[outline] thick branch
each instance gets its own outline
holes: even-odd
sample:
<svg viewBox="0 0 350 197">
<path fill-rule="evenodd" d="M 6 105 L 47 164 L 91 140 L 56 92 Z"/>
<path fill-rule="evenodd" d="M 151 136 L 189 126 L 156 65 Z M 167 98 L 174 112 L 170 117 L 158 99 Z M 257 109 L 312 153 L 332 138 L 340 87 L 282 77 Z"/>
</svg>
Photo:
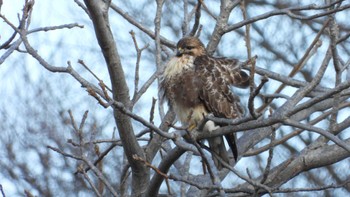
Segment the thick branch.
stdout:
<svg viewBox="0 0 350 197">
<path fill-rule="evenodd" d="M 211 38 L 208 44 L 207 49 L 207 50 L 209 54 L 213 54 L 215 51 L 224 33 L 224 27 L 227 26 L 228 20 L 232 9 L 240 3 L 240 1 L 239 0 L 237 1 L 221 1 L 220 10 L 220 14 L 218 18 L 217 17 L 217 22 L 213 34 L 212 32 Z"/>
<path fill-rule="evenodd" d="M 269 187 L 274 188 L 278 188 L 283 184 L 290 180 L 294 177 L 303 172 L 316 168 L 333 164 L 346 158 L 350 157 L 350 153 L 337 145 L 325 145 L 316 149 L 305 149 L 304 153 L 295 158 L 291 158 L 291 159 L 284 162 L 271 170 L 271 172 L 266 182 L 265 182 Z M 253 189 L 252 186 L 247 183 L 238 186 L 234 189 Z M 350 143 L 350 138 L 344 142 Z M 267 193 L 266 191 L 262 191 L 262 193 Z M 319 156 L 322 155 L 322 157 Z"/>
<path fill-rule="evenodd" d="M 185 150 L 180 148 L 176 147 L 167 154 L 167 155 L 162 161 L 159 165 L 158 168 L 161 172 L 166 173 L 167 173 L 169 169 L 178 158 L 184 153 L 185 153 Z M 164 179 L 164 176 L 161 175 L 157 173 L 157 174 L 154 175 L 146 192 L 146 196 L 157 196 L 160 186 Z"/>
<path fill-rule="evenodd" d="M 129 92 L 117 48 L 110 27 L 108 16 L 108 5 L 102 1 L 86 0 L 84 1 L 91 16 L 97 39 L 107 64 L 112 86 L 113 94 L 113 98 L 115 101 L 123 103 L 125 106 L 129 107 Z M 146 166 L 144 166 L 142 162 L 133 160 L 133 154 L 145 159 L 144 151 L 139 145 L 135 136 L 131 122 L 130 117 L 114 107 L 114 116 L 123 145 L 127 157 L 133 172 L 132 173 L 132 194 L 136 196 L 140 195 L 141 193 L 145 191 L 149 177 L 149 171 Z"/>
</svg>

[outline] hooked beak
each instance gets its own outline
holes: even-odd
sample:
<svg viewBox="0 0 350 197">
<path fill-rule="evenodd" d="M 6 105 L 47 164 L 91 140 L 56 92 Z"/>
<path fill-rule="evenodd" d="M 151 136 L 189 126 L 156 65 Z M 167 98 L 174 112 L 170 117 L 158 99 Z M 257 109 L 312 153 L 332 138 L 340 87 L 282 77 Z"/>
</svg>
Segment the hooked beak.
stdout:
<svg viewBox="0 0 350 197">
<path fill-rule="evenodd" d="M 176 52 L 176 56 L 178 57 L 182 56 L 182 55 L 184 51 L 182 48 L 178 48 Z"/>
</svg>

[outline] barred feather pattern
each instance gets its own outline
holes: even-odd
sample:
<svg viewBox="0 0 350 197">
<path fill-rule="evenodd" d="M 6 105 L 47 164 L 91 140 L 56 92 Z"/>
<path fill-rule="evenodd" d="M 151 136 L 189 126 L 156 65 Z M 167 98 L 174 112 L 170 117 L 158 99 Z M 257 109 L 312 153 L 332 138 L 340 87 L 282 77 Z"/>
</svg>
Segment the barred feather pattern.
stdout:
<svg viewBox="0 0 350 197">
<path fill-rule="evenodd" d="M 242 63 L 235 59 L 231 59 L 215 58 L 207 56 L 200 56 L 195 59 L 194 63 L 197 75 L 197 77 L 201 79 L 202 84 L 202 88 L 200 94 L 200 98 L 205 104 L 209 111 L 215 115 L 216 117 L 233 118 L 241 117 L 243 113 L 243 110 L 240 104 L 240 100 L 230 89 L 231 85 L 239 87 L 247 87 L 249 84 L 249 77 L 245 72 L 241 71 L 240 67 Z"/>
</svg>

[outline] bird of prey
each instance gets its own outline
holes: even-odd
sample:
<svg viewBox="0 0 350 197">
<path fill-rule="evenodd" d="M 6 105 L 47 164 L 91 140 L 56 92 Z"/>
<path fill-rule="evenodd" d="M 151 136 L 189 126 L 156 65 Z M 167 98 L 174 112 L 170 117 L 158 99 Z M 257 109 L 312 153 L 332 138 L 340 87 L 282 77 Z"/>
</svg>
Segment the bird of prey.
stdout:
<svg viewBox="0 0 350 197">
<path fill-rule="evenodd" d="M 169 107 L 173 109 L 179 121 L 190 131 L 197 127 L 201 122 L 206 114 L 212 113 L 216 117 L 235 119 L 243 116 L 243 109 L 240 104 L 240 99 L 230 89 L 231 85 L 242 88 L 248 87 L 249 83 L 249 76 L 240 68 L 244 63 L 234 59 L 222 58 L 218 58 L 208 55 L 203 43 L 196 37 L 183 37 L 177 44 L 177 51 L 176 56 L 172 57 L 166 66 L 161 79 L 160 90 L 164 98 L 168 101 Z M 229 163 L 229 157 L 224 143 L 223 136 L 208 139 L 209 146 L 210 150 L 224 161 Z M 236 137 L 234 133 L 224 135 L 232 151 L 235 161 L 237 158 Z M 217 125 L 212 121 L 208 121 L 204 126 L 203 130 L 213 132 L 221 125 Z M 224 167 L 216 157 L 212 156 L 216 167 L 220 170 Z"/>
</svg>

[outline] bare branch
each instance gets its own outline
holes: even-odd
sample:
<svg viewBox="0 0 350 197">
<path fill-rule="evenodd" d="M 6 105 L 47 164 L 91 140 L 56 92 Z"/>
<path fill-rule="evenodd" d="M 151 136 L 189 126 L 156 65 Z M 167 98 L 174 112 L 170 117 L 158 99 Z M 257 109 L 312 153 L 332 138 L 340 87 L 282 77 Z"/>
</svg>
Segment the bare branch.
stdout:
<svg viewBox="0 0 350 197">
<path fill-rule="evenodd" d="M 168 152 L 164 159 L 161 162 L 158 167 L 159 171 L 163 172 L 164 174 L 168 172 L 169 169 L 178 158 L 186 151 L 180 148 L 176 147 L 175 148 Z M 150 184 L 146 191 L 145 195 L 148 196 L 153 196 L 158 194 L 159 190 L 160 187 L 164 179 L 164 176 L 163 176 L 158 173 L 156 173 L 152 178 L 152 179 L 150 182 Z"/>
<path fill-rule="evenodd" d="M 208 44 L 207 49 L 209 55 L 210 53 L 210 55 L 214 53 L 221 39 L 221 38 L 225 32 L 224 29 L 225 26 L 227 26 L 228 20 L 231 12 L 233 8 L 239 5 L 240 1 L 222 1 L 221 3 L 224 5 L 220 6 L 220 13 L 217 19 L 216 25 L 215 26 L 214 31 L 211 36 L 211 39 Z"/>
<path fill-rule="evenodd" d="M 140 23 L 138 22 L 131 16 L 126 12 L 125 12 L 120 8 L 113 3 L 111 3 L 111 8 L 119 14 L 130 23 L 136 27 L 138 28 L 149 36 L 153 39 L 156 40 L 156 36 L 155 33 L 145 27 Z M 175 49 L 175 43 L 172 42 L 165 38 L 161 36 L 160 37 L 160 42 L 164 45 L 170 48 Z"/>
<path fill-rule="evenodd" d="M 350 81 L 346 81 L 338 85 L 337 87 L 330 90 L 321 94 L 320 95 L 309 100 L 303 103 L 296 106 L 291 113 L 295 114 L 295 113 L 300 111 L 301 110 L 309 107 L 316 104 L 317 103 L 322 101 L 326 99 L 327 98 L 329 98 L 338 93 L 344 90 L 349 87 L 350 87 Z"/>
<path fill-rule="evenodd" d="M 306 5 L 299 2 L 282 2 L 227 0 L 209 2 L 201 0 L 166 1 L 156 0 L 156 4 L 139 3 L 137 8 L 130 2 L 121 2 L 116 5 L 110 0 L 74 0 L 73 4 L 87 13 L 76 23 L 59 22 L 59 26 L 39 26 L 31 13 L 37 11 L 33 0 L 25 0 L 23 9 L 15 21 L 10 21 L 3 9 L 0 15 L 7 29 L 8 37 L 2 39 L 0 63 L 23 64 L 23 60 L 13 59 L 17 54 L 37 61 L 43 69 L 55 73 L 65 73 L 70 75 L 99 103 L 104 109 L 98 106 L 97 116 L 87 121 L 87 110 L 78 123 L 71 110 L 68 114 L 62 113 L 66 109 L 59 109 L 59 122 L 38 121 L 38 127 L 32 126 L 30 121 L 51 111 L 50 118 L 55 111 L 48 108 L 38 110 L 35 115 L 29 111 L 32 106 L 38 107 L 49 102 L 31 105 L 45 93 L 50 96 L 50 84 L 30 92 L 33 97 L 22 102 L 19 97 L 29 95 L 18 90 L 23 87 L 14 85 L 17 100 L 9 102 L 14 104 L 21 103 L 26 104 L 25 113 L 19 113 L 6 105 L 0 108 L 4 125 L 0 125 L 2 130 L 17 130 L 23 124 L 29 132 L 23 138 L 39 130 L 48 131 L 47 139 L 55 145 L 48 145 L 49 153 L 43 153 L 39 147 L 40 143 L 23 143 L 37 153 L 42 166 L 49 172 L 57 166 L 48 165 L 53 150 L 61 155 L 65 165 L 59 168 L 78 175 L 83 189 L 100 197 L 108 192 L 111 196 L 161 196 L 161 184 L 166 195 L 199 196 L 260 196 L 265 194 L 272 196 L 278 193 L 321 191 L 328 196 L 335 189 L 349 184 L 349 180 L 342 178 L 348 174 L 337 175 L 332 165 L 350 157 L 349 139 L 346 132 L 350 126 L 350 119 L 347 115 L 350 102 L 350 61 L 347 57 L 350 52 L 348 26 L 339 16 L 346 14 L 350 7 L 348 1 L 338 0 Z M 176 124 L 174 113 L 156 99 L 147 99 L 146 91 L 152 93 L 157 89 L 153 86 L 163 69 L 164 63 L 172 54 L 176 44 L 168 39 L 181 35 L 180 24 L 184 35 L 200 36 L 208 41 L 207 50 L 210 55 L 217 51 L 220 41 L 224 44 L 234 38 L 234 42 L 218 51 L 218 56 L 223 51 L 239 57 L 242 50 L 236 47 L 242 44 L 241 39 L 245 39 L 248 60 L 242 68 L 250 71 L 250 96 L 240 98 L 249 110 L 247 116 L 237 119 L 218 118 L 208 113 L 198 125 L 198 129 L 186 133 L 187 127 Z M 77 62 L 97 80 L 87 81 L 74 67 L 69 60 L 65 66 L 56 57 L 57 53 L 64 55 L 64 51 L 53 48 L 50 58 L 60 63 L 52 63 L 42 54 L 41 36 L 49 31 L 67 28 L 83 28 L 81 23 L 92 22 L 101 54 L 94 54 L 97 58 L 102 57 L 108 70 L 111 89 L 104 83 L 82 59 Z M 7 135 L 1 137 L 6 154 L 5 161 L 0 162 L 0 168 L 5 169 L 5 178 L 32 186 L 39 195 L 50 196 L 55 195 L 47 189 L 47 183 L 56 182 L 60 191 L 66 191 L 59 176 L 54 182 L 49 173 L 42 174 L 47 181 L 32 177 L 29 164 L 14 162 L 24 154 L 18 154 L 20 142 L 6 139 Z M 239 156 L 236 162 L 227 163 L 217 154 L 211 153 L 225 168 L 218 171 L 207 153 L 212 151 L 200 140 L 230 134 L 241 131 L 237 144 Z M 119 56 L 118 47 L 126 43 L 124 38 L 115 40 L 113 36 L 122 36 L 129 31 L 109 19 L 114 13 L 126 20 L 126 28 L 135 27 L 141 32 L 140 38 L 155 40 L 151 48 L 147 43 L 143 48 L 134 32 L 130 32 L 136 54 L 125 50 L 135 60 L 135 78 L 130 80 L 124 70 L 129 73 L 132 67 L 122 64 L 124 58 L 129 62 L 130 56 Z M 59 132 L 52 134 L 51 128 L 58 126 L 62 130 L 72 130 L 73 138 L 65 141 Z M 155 66 L 156 70 L 148 79 L 141 75 L 142 64 Z M 221 125 L 215 132 L 199 131 L 209 120 Z M 326 184 L 312 169 L 326 173 L 334 184 Z M 243 157 L 253 156 L 251 166 L 235 165 Z M 305 179 L 316 186 L 293 187 L 293 183 Z M 31 85 L 32 73 L 27 71 L 23 76 L 25 82 Z M 13 113 L 27 116 L 21 121 L 11 121 Z M 79 45 L 97 51 L 93 41 Z M 176 21 L 172 15 L 184 13 L 184 21 Z M 113 161 L 106 155 L 113 153 L 123 157 Z M 285 157 L 279 157 L 281 148 L 290 150 Z M 111 180 L 105 175 L 110 172 L 121 178 Z M 240 184 L 230 183 L 227 177 L 239 179 Z M 252 53 L 259 53 L 259 65 L 255 65 L 255 58 Z M 114 123 L 108 119 L 109 112 L 113 112 Z M 255 84 L 256 75 L 263 80 L 260 84 Z M 61 39 L 65 42 L 79 42 L 79 38 L 71 40 Z M 5 196 L 6 189 L 0 185 L 1 195 Z M 252 17 L 256 11 L 256 7 L 262 8 L 259 14 Z M 327 38 L 328 47 L 322 44 L 322 38 Z M 78 107 L 85 106 L 88 99 L 84 99 Z M 192 167 L 203 168 L 203 172 L 199 173 Z M 133 112 L 136 102 L 141 109 Z M 133 92 L 129 93 L 130 84 L 135 86 Z M 302 140 L 301 144 L 295 145 L 295 140 Z M 101 113 L 108 118 L 101 121 Z M 4 84 L 5 93 L 10 86 Z M 105 138 L 106 131 L 112 138 Z M 9 95 L 4 94 L 6 104 Z M 84 50 L 86 54 L 93 54 L 88 50 Z M 286 34 L 289 40 L 282 40 Z M 12 66 L 5 69 L 12 71 Z M 141 101 L 149 101 L 142 105 Z M 110 126 L 115 128 L 110 132 Z M 186 157 L 180 157 L 186 152 Z M 228 183 L 232 186 L 225 188 Z M 29 191 L 24 194 L 32 195 Z"/>
<path fill-rule="evenodd" d="M 22 42 L 22 39 L 18 39 L 17 41 L 10 45 L 6 52 L 0 57 L 0 65 L 19 47 Z"/>
<path fill-rule="evenodd" d="M 144 50 L 149 47 L 149 44 L 147 44 L 143 47 L 140 49 L 138 46 L 137 39 L 136 41 L 135 33 L 132 31 L 130 31 L 130 33 L 132 37 L 134 43 L 135 49 L 137 53 L 137 57 L 135 71 L 134 89 L 134 92 L 132 100 L 132 105 L 136 105 L 135 104 L 137 101 L 136 97 L 137 98 L 142 97 L 140 96 L 136 96 L 139 94 L 138 90 L 139 76 L 139 72 L 141 57 L 143 50 Z M 143 94 L 143 92 L 140 93 Z"/>
<path fill-rule="evenodd" d="M 2 197 L 6 197 L 5 193 L 3 189 L 3 187 L 0 183 L 0 191 L 2 195 Z M 1 5 L 0 4 L 0 6 L 1 6 Z"/>
<path fill-rule="evenodd" d="M 82 173 L 84 177 L 88 182 L 91 187 L 97 196 L 102 197 L 102 196 L 98 190 L 95 186 L 91 179 L 90 179 L 85 170 L 84 170 L 82 165 L 81 164 L 78 168 L 78 172 Z"/>
<path fill-rule="evenodd" d="M 83 156 L 83 160 L 91 169 L 95 174 L 106 186 L 112 194 L 112 195 L 116 197 L 119 196 L 117 192 L 116 192 L 112 186 L 108 181 L 101 171 L 92 163 L 87 159 Z"/>
<path fill-rule="evenodd" d="M 306 149 L 299 155 L 295 158 L 291 158 L 278 166 L 272 169 L 270 174 L 266 182 L 269 186 L 277 189 L 284 183 L 296 176 L 300 173 L 304 171 L 308 170 L 322 166 L 328 165 L 346 158 L 350 156 L 350 153 L 337 145 L 325 145 L 320 147 L 312 149 Z M 247 189 L 252 188 L 246 183 L 236 187 L 240 189 L 244 188 Z M 267 193 L 262 190 L 260 194 Z M 322 157 L 319 157 L 319 154 L 322 154 Z M 345 141 L 348 143 L 350 140 Z"/>
<path fill-rule="evenodd" d="M 301 6 L 297 7 L 287 8 L 279 10 L 277 10 L 265 13 L 261 15 L 253 17 L 247 20 L 242 21 L 234 25 L 230 26 L 227 26 L 224 30 L 223 28 L 223 33 L 226 33 L 234 30 L 244 26 L 245 25 L 253 23 L 273 16 L 280 15 L 288 15 L 292 17 L 293 19 L 297 15 L 291 15 L 292 11 L 314 10 L 320 10 L 333 6 L 333 4 L 331 4 L 323 6 L 316 6 L 315 4 L 311 4 L 309 5 Z M 321 17 L 350 8 L 350 4 L 348 5 L 339 7 L 339 8 L 313 15 L 312 15 L 308 17 L 297 17 L 298 19 L 305 20 L 309 20 Z"/>
<path fill-rule="evenodd" d="M 294 77 L 297 72 L 301 70 L 310 58 L 316 51 L 321 45 L 322 43 L 320 40 L 320 38 L 323 33 L 323 32 L 328 25 L 330 20 L 327 20 L 324 24 L 323 26 L 316 36 L 313 41 L 308 48 L 301 59 L 299 61 L 293 68 L 291 72 L 288 75 L 288 77 Z M 256 111 L 260 112 L 264 110 L 263 109 L 267 107 L 272 101 L 273 100 L 270 100 L 267 102 Z M 282 83 L 275 92 L 276 93 L 280 93 L 286 86 L 286 84 Z"/>
<path fill-rule="evenodd" d="M 42 31 L 46 32 L 49 31 L 57 30 L 62 29 L 66 29 L 64 28 L 71 29 L 76 27 L 83 28 L 85 27 L 82 25 L 77 24 L 79 23 L 70 23 L 72 24 L 67 24 L 55 26 L 48 27 L 44 27 L 33 29 L 28 31 L 27 34 L 30 34 Z"/>
<path fill-rule="evenodd" d="M 350 179 L 347 180 L 340 184 L 332 184 L 324 186 L 312 188 L 288 188 L 282 189 L 282 188 L 275 191 L 273 192 L 276 193 L 288 193 L 305 192 L 312 192 L 325 190 L 332 189 L 341 188 L 345 186 L 350 183 Z"/>
<path fill-rule="evenodd" d="M 150 112 L 150 117 L 149 122 L 152 124 L 154 124 L 154 117 L 155 105 L 157 101 L 158 100 L 153 97 L 152 100 L 152 106 Z"/>
<path fill-rule="evenodd" d="M 171 190 L 169 182 L 168 178 L 169 179 L 168 175 L 162 172 L 157 168 L 148 162 L 144 160 L 136 155 L 135 155 L 134 159 L 137 160 L 144 162 L 145 165 L 155 171 L 156 173 L 165 178 L 168 191 L 169 195 L 173 194 L 171 192 Z"/>
<path fill-rule="evenodd" d="M 261 82 L 257 88 L 253 88 L 251 84 L 250 88 L 251 86 L 251 92 L 248 101 L 248 108 L 251 116 L 255 119 L 259 117 L 260 115 L 261 114 L 256 114 L 254 107 L 254 99 L 259 93 L 262 88 L 267 81 L 268 83 L 268 78 L 265 76 L 264 76 L 261 81 Z M 255 81 L 252 78 L 253 75 L 254 77 L 254 73 L 251 77 L 251 81 Z M 253 84 L 255 83 L 253 82 L 252 82 Z M 252 68 L 254 67 L 253 65 Z M 255 64 L 254 62 L 253 64 Z M 252 70 L 254 70 L 253 68 Z"/>
<path fill-rule="evenodd" d="M 76 160 L 82 160 L 82 158 L 78 157 L 68 153 L 66 153 L 57 148 L 51 146 L 47 146 L 47 148 L 48 148 L 62 155 L 62 156 L 72 158 Z"/>
<path fill-rule="evenodd" d="M 159 76 L 159 72 L 155 72 L 142 86 L 136 95 L 134 95 L 131 101 L 132 103 L 136 103 L 146 91 L 158 77 Z"/>
<path fill-rule="evenodd" d="M 341 140 L 337 137 L 327 131 L 324 130 L 316 127 L 315 126 L 307 125 L 301 123 L 293 120 L 292 119 L 288 119 L 284 121 L 285 124 L 297 127 L 302 129 L 307 130 L 318 133 L 318 134 L 322 135 L 335 143 L 346 150 L 350 152 L 350 146 L 343 141 Z"/>
<path fill-rule="evenodd" d="M 109 5 L 102 1 L 84 0 L 84 1 L 88 10 L 89 10 L 96 34 L 97 39 L 107 64 L 113 92 L 113 99 L 118 102 L 122 103 L 124 109 L 124 104 L 128 109 L 130 108 L 129 89 L 126 82 L 125 76 L 115 41 L 113 37 L 110 24 L 109 25 L 108 12 Z M 141 162 L 133 160 L 133 155 L 137 155 L 145 158 L 144 151 L 137 141 L 132 126 L 130 117 L 116 108 L 114 111 L 114 116 L 118 129 L 119 134 L 123 143 L 124 150 L 133 171 L 132 176 L 132 195 L 139 195 L 144 191 L 149 179 L 149 171 Z"/>
<path fill-rule="evenodd" d="M 209 10 L 204 1 L 205 0 L 200 0 L 203 7 L 207 14 L 209 14 L 215 21 L 219 20 L 217 18 L 217 16 L 216 16 Z"/>
<path fill-rule="evenodd" d="M 256 73 L 263 76 L 267 76 L 267 77 L 281 82 L 287 85 L 298 88 L 303 87 L 305 87 L 307 84 L 305 82 L 290 78 L 287 76 L 276 73 L 259 67 L 255 67 L 255 69 Z M 319 85 L 315 87 L 313 91 L 318 91 L 325 92 L 331 89 L 323 87 Z M 249 70 L 252 68 L 248 65 L 246 65 L 242 67 Z"/>
<path fill-rule="evenodd" d="M 198 2 L 196 6 L 195 19 L 195 21 L 192 28 L 191 33 L 190 31 L 189 36 L 193 36 L 197 34 L 196 33 L 198 29 L 200 23 L 201 11 L 202 0 L 198 0 Z"/>
<path fill-rule="evenodd" d="M 82 65 L 85 69 L 89 71 L 89 73 L 93 75 L 100 83 L 103 83 L 105 88 L 107 88 L 111 93 L 112 91 L 109 87 L 105 85 L 101 79 L 88 67 L 83 60 L 78 60 L 78 63 Z"/>
<path fill-rule="evenodd" d="M 90 13 L 89 12 L 85 5 L 80 1 L 78 0 L 74 0 L 74 1 L 81 9 L 85 11 L 85 12 L 89 17 L 91 19 Z"/>
<path fill-rule="evenodd" d="M 198 143 L 193 137 L 191 133 L 193 132 L 185 130 L 187 131 L 187 137 L 188 135 L 190 139 L 189 139 L 192 144 L 196 147 L 199 153 L 202 160 L 206 166 L 208 170 L 211 180 L 213 184 L 214 185 L 218 187 L 218 192 L 220 193 L 220 197 L 224 195 L 224 191 L 223 190 L 220 182 L 220 178 L 218 176 L 218 171 L 213 161 L 214 160 L 209 159 L 202 149 L 200 145 Z"/>
<path fill-rule="evenodd" d="M 270 172 L 272 159 L 273 157 L 274 148 L 272 145 L 269 149 L 269 155 L 265 169 L 263 174 L 262 177 L 261 183 L 263 184 L 265 183 Z M 271 138 L 271 142 L 269 143 L 273 143 L 275 140 L 276 134 L 275 129 L 272 133 Z"/>
</svg>

